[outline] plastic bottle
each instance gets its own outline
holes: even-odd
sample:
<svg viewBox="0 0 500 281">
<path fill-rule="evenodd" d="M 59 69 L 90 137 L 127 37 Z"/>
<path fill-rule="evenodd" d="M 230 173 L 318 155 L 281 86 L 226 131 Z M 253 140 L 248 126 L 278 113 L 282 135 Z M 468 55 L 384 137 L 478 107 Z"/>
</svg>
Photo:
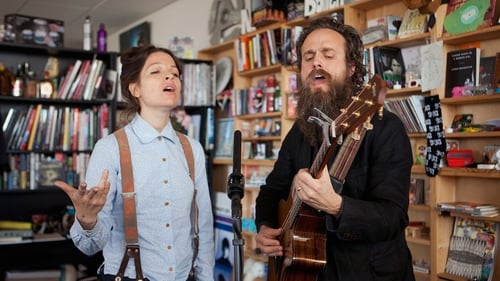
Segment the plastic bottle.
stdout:
<svg viewBox="0 0 500 281">
<path fill-rule="evenodd" d="M 91 25 L 90 16 L 87 16 L 84 22 L 83 29 L 83 49 L 87 51 L 90 51 L 92 48 L 91 29 Z"/>
<path fill-rule="evenodd" d="M 105 29 L 105 26 L 102 22 L 97 33 L 97 51 L 100 52 L 106 52 L 107 50 L 107 33 Z"/>
</svg>

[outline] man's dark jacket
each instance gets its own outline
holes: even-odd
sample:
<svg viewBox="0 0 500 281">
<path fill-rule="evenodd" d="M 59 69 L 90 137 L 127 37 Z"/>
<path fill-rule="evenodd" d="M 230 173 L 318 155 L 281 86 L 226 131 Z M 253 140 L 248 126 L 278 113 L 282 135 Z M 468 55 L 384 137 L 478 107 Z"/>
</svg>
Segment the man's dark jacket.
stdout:
<svg viewBox="0 0 500 281">
<path fill-rule="evenodd" d="M 327 239 L 327 265 L 319 280 L 326 281 L 348 280 L 353 281 L 409 281 L 414 280 L 410 251 L 407 246 L 404 234 L 408 221 L 409 190 L 412 162 L 412 152 L 410 142 L 400 118 L 385 110 L 381 121 L 376 113 L 372 119 L 373 129 L 367 133 L 348 173 L 342 191 L 343 203 L 340 216 L 326 215 Z M 276 228 L 280 226 L 277 217 L 279 200 L 287 199 L 294 175 L 299 169 L 310 167 L 318 150 L 319 145 L 315 147 L 308 144 L 298 127 L 295 123 L 284 140 L 273 170 L 267 177 L 266 184 L 261 187 L 256 206 L 256 218 L 257 230 L 262 224 Z"/>
</svg>

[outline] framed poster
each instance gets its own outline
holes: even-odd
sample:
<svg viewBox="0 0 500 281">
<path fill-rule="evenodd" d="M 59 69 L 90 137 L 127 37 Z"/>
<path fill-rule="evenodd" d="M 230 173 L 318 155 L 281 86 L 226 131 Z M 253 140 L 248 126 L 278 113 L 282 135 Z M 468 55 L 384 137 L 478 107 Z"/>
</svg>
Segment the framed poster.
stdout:
<svg viewBox="0 0 500 281">
<path fill-rule="evenodd" d="M 231 158 L 233 151 L 233 134 L 234 136 L 233 130 L 234 118 L 221 118 L 216 121 L 216 126 L 215 130 L 216 134 L 215 147 L 215 157 L 220 157 Z"/>
<path fill-rule="evenodd" d="M 150 44 L 151 40 L 150 35 L 150 22 L 144 22 L 124 32 L 119 35 L 120 47 L 120 53 L 127 49 L 133 47 Z"/>
</svg>

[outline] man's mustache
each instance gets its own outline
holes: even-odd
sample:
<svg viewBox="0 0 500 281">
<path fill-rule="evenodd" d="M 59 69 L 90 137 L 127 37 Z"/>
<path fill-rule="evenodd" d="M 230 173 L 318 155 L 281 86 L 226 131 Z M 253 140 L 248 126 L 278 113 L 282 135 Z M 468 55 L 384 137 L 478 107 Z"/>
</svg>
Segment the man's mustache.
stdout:
<svg viewBox="0 0 500 281">
<path fill-rule="evenodd" d="M 313 80 L 318 76 L 323 76 L 326 80 L 330 80 L 330 82 L 332 77 L 331 77 L 330 73 L 329 73 L 325 70 L 321 68 L 316 68 L 318 69 L 313 69 L 309 74 L 306 79 L 309 81 Z"/>
</svg>

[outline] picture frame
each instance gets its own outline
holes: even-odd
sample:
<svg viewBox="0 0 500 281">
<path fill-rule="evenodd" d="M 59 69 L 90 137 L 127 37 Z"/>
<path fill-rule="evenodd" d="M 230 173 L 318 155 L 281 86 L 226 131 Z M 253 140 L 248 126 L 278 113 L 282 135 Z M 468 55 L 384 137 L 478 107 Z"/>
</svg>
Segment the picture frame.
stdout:
<svg viewBox="0 0 500 281">
<path fill-rule="evenodd" d="M 216 121 L 215 134 L 216 132 L 215 151 L 215 157 L 227 158 L 231 158 L 233 153 L 234 119 L 232 118 L 221 118 Z"/>
<path fill-rule="evenodd" d="M 147 45 L 151 43 L 151 30 L 149 22 L 144 22 L 124 32 L 119 35 L 120 53 L 132 47 L 143 45 Z"/>
</svg>

